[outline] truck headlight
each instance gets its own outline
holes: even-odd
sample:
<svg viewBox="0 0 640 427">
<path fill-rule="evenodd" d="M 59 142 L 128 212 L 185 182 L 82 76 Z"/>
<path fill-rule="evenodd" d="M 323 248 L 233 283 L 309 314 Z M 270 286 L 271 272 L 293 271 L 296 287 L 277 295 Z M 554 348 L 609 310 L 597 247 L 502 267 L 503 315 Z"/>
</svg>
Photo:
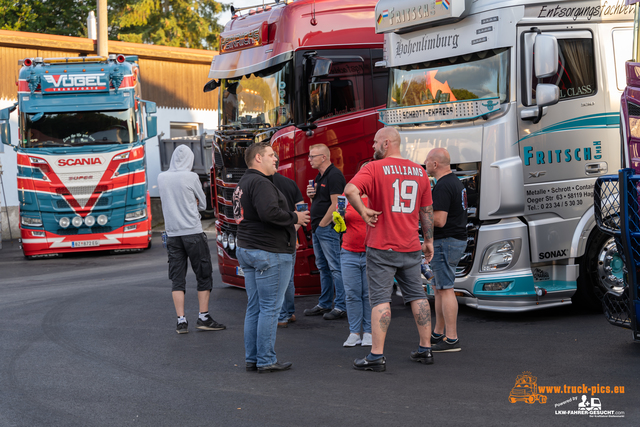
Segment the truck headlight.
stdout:
<svg viewBox="0 0 640 427">
<path fill-rule="evenodd" d="M 519 241 L 513 240 L 507 240 L 501 241 L 492 244 L 485 249 L 482 259 L 481 268 L 481 272 L 490 272 L 507 269 L 517 258 L 519 247 L 518 246 Z"/>
<path fill-rule="evenodd" d="M 145 209 L 141 209 L 136 211 L 127 213 L 125 216 L 125 221 L 131 221 L 141 219 L 145 217 L 146 215 L 146 211 Z"/>
<path fill-rule="evenodd" d="M 228 246 L 228 237 L 226 233 L 224 231 L 222 234 L 222 245 L 225 250 Z"/>
<path fill-rule="evenodd" d="M 73 226 L 78 227 L 82 226 L 83 220 L 80 216 L 75 216 L 72 220 L 71 222 Z"/>
<path fill-rule="evenodd" d="M 97 221 L 100 226 L 103 226 L 107 224 L 108 219 L 106 215 L 103 214 L 98 216 Z"/>
<path fill-rule="evenodd" d="M 24 217 L 21 217 L 21 221 L 22 225 L 29 226 L 35 226 L 39 227 L 43 225 L 41 220 L 40 218 L 36 218 L 26 217 L 22 216 Z"/>
<path fill-rule="evenodd" d="M 84 220 L 85 224 L 89 227 L 92 227 L 95 223 L 96 222 L 95 217 L 94 217 L 90 215 L 84 218 L 86 219 Z"/>
<path fill-rule="evenodd" d="M 234 250 L 236 245 L 235 242 L 235 238 L 233 234 L 231 233 L 229 233 L 228 240 L 229 249 L 232 250 Z"/>
<path fill-rule="evenodd" d="M 59 223 L 60 227 L 65 228 L 67 228 L 70 224 L 71 222 L 69 218 L 67 217 L 62 217 L 61 219 L 60 217 Z"/>
</svg>

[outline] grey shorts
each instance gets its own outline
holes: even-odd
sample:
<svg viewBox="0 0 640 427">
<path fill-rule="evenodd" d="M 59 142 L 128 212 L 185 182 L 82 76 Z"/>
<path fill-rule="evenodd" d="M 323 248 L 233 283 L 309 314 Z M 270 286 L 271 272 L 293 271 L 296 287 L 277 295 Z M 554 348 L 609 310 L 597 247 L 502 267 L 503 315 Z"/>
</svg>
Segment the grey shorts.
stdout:
<svg viewBox="0 0 640 427">
<path fill-rule="evenodd" d="M 415 300 L 427 299 L 422 283 L 420 266 L 422 257 L 422 251 L 408 252 L 409 253 L 382 250 L 366 247 L 367 261 L 367 277 L 369 285 L 369 294 L 370 304 L 372 308 L 378 305 L 391 302 L 391 297 L 393 290 L 394 276 L 402 293 L 405 305 Z"/>
</svg>

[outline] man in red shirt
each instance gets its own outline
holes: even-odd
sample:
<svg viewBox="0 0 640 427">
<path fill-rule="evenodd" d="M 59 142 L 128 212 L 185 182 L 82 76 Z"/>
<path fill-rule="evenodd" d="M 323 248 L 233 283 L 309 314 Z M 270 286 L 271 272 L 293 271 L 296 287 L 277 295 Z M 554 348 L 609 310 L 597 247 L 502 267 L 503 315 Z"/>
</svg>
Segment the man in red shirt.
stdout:
<svg viewBox="0 0 640 427">
<path fill-rule="evenodd" d="M 420 338 L 419 349 L 411 353 L 411 359 L 424 364 L 434 363 L 430 347 L 431 327 L 431 310 L 422 285 L 420 266 L 423 252 L 428 262 L 433 256 L 433 211 L 430 184 L 426 171 L 419 165 L 402 157 L 400 153 L 400 136 L 395 128 L 386 127 L 378 131 L 374 139 L 374 160 L 361 169 L 345 188 L 345 194 L 356 211 L 361 215 L 368 227 L 365 242 L 367 254 L 367 274 L 372 312 L 371 320 L 373 341 L 371 352 L 368 356 L 354 361 L 354 368 L 360 370 L 386 371 L 386 359 L 383 354 L 385 338 L 391 319 L 390 305 L 394 276 L 397 281 L 405 302 L 411 305 Z M 420 244 L 418 230 L 420 220 L 425 243 Z M 369 196 L 369 206 L 365 207 L 361 198 L 361 193 Z"/>
</svg>

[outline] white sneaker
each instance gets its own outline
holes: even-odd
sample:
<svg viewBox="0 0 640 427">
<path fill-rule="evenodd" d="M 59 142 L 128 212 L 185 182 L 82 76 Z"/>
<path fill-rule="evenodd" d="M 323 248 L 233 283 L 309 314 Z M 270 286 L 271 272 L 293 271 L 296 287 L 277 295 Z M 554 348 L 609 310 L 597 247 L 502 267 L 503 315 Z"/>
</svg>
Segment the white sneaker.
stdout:
<svg viewBox="0 0 640 427">
<path fill-rule="evenodd" d="M 360 335 L 356 333 L 351 333 L 346 341 L 344 342 L 343 346 L 346 347 L 352 347 L 361 344 L 362 340 L 360 339 Z"/>
<path fill-rule="evenodd" d="M 366 333 L 366 331 L 363 335 L 361 346 L 372 346 L 372 334 L 370 333 Z"/>
</svg>

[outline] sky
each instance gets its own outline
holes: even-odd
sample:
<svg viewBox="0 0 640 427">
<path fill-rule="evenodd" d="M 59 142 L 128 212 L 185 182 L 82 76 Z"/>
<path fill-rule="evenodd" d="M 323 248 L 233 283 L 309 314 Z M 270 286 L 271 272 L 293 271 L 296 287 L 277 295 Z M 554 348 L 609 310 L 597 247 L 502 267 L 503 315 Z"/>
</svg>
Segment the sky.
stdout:
<svg viewBox="0 0 640 427">
<path fill-rule="evenodd" d="M 222 3 L 230 4 L 237 8 L 249 6 L 255 6 L 263 4 L 262 0 L 222 0 Z M 218 22 L 223 26 L 229 21 L 231 20 L 231 12 L 228 10 L 221 14 Z M 273 3 L 273 0 L 269 0 L 265 3 Z"/>
</svg>

